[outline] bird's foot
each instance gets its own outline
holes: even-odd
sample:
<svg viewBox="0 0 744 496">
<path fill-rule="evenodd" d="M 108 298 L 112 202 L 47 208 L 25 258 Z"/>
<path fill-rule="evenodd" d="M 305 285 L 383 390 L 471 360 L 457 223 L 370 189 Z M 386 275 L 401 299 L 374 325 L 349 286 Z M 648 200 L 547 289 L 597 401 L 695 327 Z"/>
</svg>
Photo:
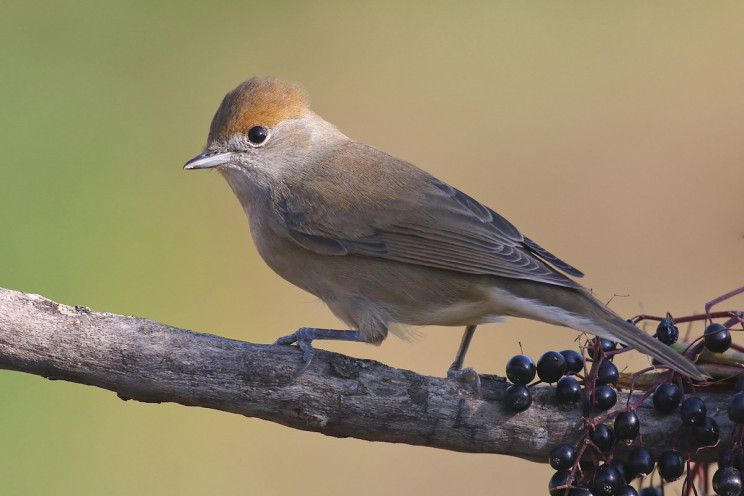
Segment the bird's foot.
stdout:
<svg viewBox="0 0 744 496">
<path fill-rule="evenodd" d="M 289 345 L 297 343 L 298 348 L 303 352 L 303 362 L 302 366 L 298 372 L 298 375 L 302 374 L 309 366 L 312 360 L 314 352 L 312 341 L 318 339 L 351 341 L 363 341 L 359 331 L 339 330 L 307 327 L 303 327 L 289 335 L 278 338 L 274 344 L 283 345 Z"/>
<path fill-rule="evenodd" d="M 455 380 L 471 388 L 476 392 L 478 396 L 481 396 L 481 381 L 479 375 L 474 368 L 470 367 L 462 369 L 458 369 L 450 367 L 447 371 L 447 377 Z"/>
<path fill-rule="evenodd" d="M 298 348 L 303 352 L 303 362 L 301 367 L 298 371 L 297 375 L 302 374 L 309 366 L 312 360 L 314 350 L 312 345 L 313 337 L 312 332 L 313 328 L 302 327 L 290 335 L 284 336 L 277 339 L 274 344 L 283 345 L 289 345 L 297 343 Z"/>
</svg>

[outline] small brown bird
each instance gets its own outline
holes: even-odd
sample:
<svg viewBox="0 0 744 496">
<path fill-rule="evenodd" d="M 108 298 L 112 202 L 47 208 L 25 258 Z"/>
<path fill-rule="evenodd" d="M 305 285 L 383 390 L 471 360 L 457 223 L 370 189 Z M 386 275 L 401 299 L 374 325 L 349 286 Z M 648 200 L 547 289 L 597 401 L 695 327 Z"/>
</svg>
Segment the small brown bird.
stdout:
<svg viewBox="0 0 744 496">
<path fill-rule="evenodd" d="M 245 210 L 256 247 L 267 264 L 283 278 L 322 299 L 335 315 L 355 330 L 336 330 L 305 327 L 276 341 L 281 344 L 298 343 L 308 364 L 312 354 L 312 339 L 331 339 L 379 343 L 387 336 L 390 324 L 468 326 L 452 369 L 459 369 L 476 325 L 500 320 L 504 316 L 522 317 L 568 327 L 622 342 L 693 378 L 705 378 L 703 373 L 687 359 L 618 316 L 565 274 L 581 278 L 583 274 L 523 235 L 516 227 L 486 206 L 413 165 L 370 146 L 352 140 L 309 109 L 307 97 L 299 86 L 284 81 L 254 77 L 226 94 L 211 123 L 206 150 L 185 164 L 184 169 L 217 168 L 224 176 Z"/>
</svg>

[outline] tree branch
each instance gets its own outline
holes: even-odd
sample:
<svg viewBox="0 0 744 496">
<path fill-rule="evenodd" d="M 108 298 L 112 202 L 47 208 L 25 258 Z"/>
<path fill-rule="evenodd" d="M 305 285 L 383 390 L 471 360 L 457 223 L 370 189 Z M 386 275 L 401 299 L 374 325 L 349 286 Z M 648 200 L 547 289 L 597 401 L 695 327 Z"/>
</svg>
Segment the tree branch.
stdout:
<svg viewBox="0 0 744 496">
<path fill-rule="evenodd" d="M 420 375 L 411 371 L 392 368 L 380 363 L 317 350 L 309 367 L 298 376 L 302 356 L 296 347 L 259 345 L 184 330 L 139 317 L 93 312 L 86 308 L 59 304 L 40 296 L 0 288 L 0 368 L 36 374 L 48 378 L 86 384 L 114 391 L 122 398 L 148 402 L 171 402 L 214 409 L 260 418 L 302 430 L 314 431 L 332 436 L 429 446 L 456 451 L 506 454 L 544 462 L 551 448 L 562 442 L 574 442 L 582 426 L 581 407 L 568 408 L 557 403 L 549 386 L 533 387 L 533 405 L 525 412 L 513 414 L 499 403 L 506 385 L 494 376 L 481 376 L 482 392 L 454 380 Z M 637 411 L 641 421 L 644 444 L 657 454 L 672 445 L 679 422 L 678 415 L 657 416 L 647 400 Z M 705 394 L 709 412 L 725 407 L 726 394 Z M 716 418 L 725 440 L 733 428 L 725 414 Z M 698 454 L 697 459 L 714 460 L 717 449 L 708 449 Z M 627 397 L 620 392 L 617 405 L 623 405 Z"/>
</svg>

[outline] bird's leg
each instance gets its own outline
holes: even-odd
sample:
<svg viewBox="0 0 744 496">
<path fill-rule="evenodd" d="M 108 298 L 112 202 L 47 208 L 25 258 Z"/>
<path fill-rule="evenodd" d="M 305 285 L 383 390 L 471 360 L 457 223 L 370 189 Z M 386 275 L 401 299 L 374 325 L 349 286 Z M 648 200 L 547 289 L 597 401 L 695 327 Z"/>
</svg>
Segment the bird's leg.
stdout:
<svg viewBox="0 0 744 496">
<path fill-rule="evenodd" d="M 477 326 L 475 325 L 470 325 L 466 327 L 460 345 L 455 358 L 448 370 L 448 376 L 453 373 L 461 370 L 464 362 L 465 356 L 468 350 Z"/>
<path fill-rule="evenodd" d="M 313 353 L 312 341 L 317 339 L 349 341 L 366 342 L 359 331 L 343 330 L 325 329 L 321 328 L 303 327 L 289 335 L 278 338 L 274 344 L 289 345 L 296 343 L 303 354 L 303 365 L 299 373 L 301 373 L 309 366 L 312 359 Z"/>
<path fill-rule="evenodd" d="M 447 377 L 456 379 L 456 380 L 465 384 L 469 384 L 476 392 L 480 397 L 481 391 L 481 383 L 479 375 L 474 369 L 470 367 L 463 369 L 462 366 L 477 325 L 468 325 L 465 330 L 462 338 L 461 343 L 454 360 L 447 371 Z"/>
</svg>

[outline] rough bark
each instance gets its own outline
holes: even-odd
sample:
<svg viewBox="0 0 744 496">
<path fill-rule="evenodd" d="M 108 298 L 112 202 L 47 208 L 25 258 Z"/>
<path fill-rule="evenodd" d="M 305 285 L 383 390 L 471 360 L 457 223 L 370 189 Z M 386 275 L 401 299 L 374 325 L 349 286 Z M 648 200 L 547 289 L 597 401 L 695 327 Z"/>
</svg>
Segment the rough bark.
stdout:
<svg viewBox="0 0 744 496">
<path fill-rule="evenodd" d="M 180 329 L 140 317 L 94 312 L 84 307 L 59 304 L 40 296 L 0 288 L 0 368 L 41 375 L 48 378 L 86 384 L 114 391 L 122 398 L 148 402 L 170 402 L 203 407 L 265 419 L 298 429 L 315 431 L 331 436 L 420 445 L 465 452 L 499 453 L 544 462 L 551 448 L 562 442 L 574 442 L 582 425 L 581 408 L 559 406 L 550 386 L 533 387 L 533 404 L 526 412 L 509 413 L 500 402 L 506 385 L 497 377 L 481 376 L 482 389 L 480 395 L 473 386 L 450 379 L 424 376 L 411 371 L 392 368 L 380 363 L 317 350 L 309 367 L 299 375 L 303 355 L 294 346 L 258 345 Z M 678 414 L 662 416 L 655 414 L 648 399 L 637 412 L 641 420 L 644 444 L 656 452 L 669 448 L 676 437 Z M 729 394 L 705 394 L 709 413 L 725 406 Z M 725 414 L 716 417 L 723 440 L 729 436 L 732 426 Z M 697 455 L 699 459 L 714 459 L 717 449 L 707 449 Z M 624 404 L 626 395 L 619 393 L 618 407 Z"/>
</svg>

